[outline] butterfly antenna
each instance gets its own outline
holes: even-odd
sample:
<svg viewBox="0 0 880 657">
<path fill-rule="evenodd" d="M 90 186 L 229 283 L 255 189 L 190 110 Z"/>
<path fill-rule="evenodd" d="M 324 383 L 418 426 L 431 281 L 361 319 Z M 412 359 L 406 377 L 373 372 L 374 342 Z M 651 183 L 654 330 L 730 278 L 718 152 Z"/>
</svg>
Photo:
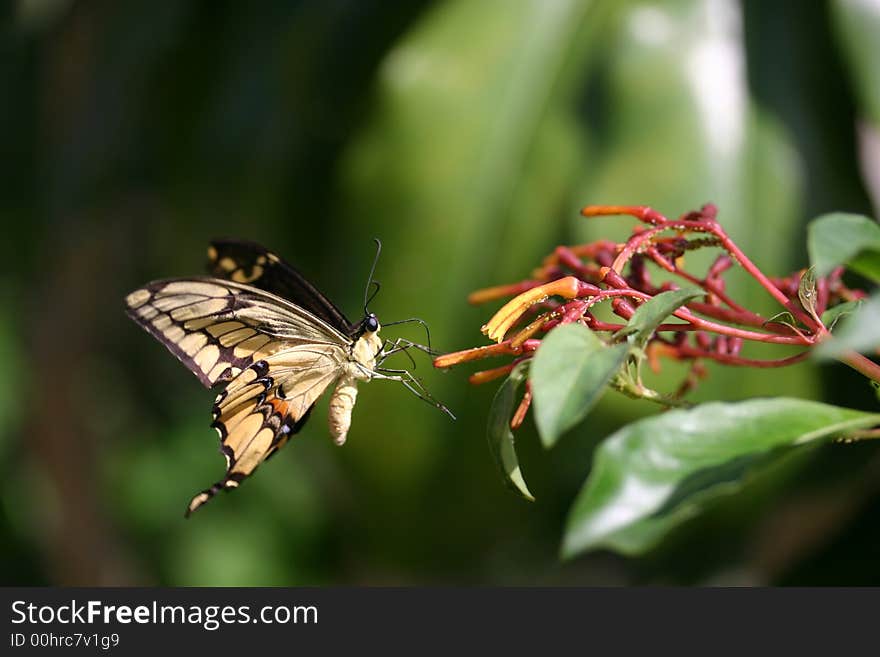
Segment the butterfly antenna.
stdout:
<svg viewBox="0 0 880 657">
<path fill-rule="evenodd" d="M 376 281 L 372 281 L 371 284 L 374 288 L 371 294 L 366 298 L 364 306 L 364 310 L 365 314 L 369 314 L 367 308 L 372 301 L 378 293 L 381 287 L 380 282 Z"/>
<path fill-rule="evenodd" d="M 382 244 L 378 238 L 373 238 L 376 245 L 376 253 L 371 268 L 364 294 L 364 311 L 365 315 L 369 315 L 368 306 L 380 289 L 380 284 L 373 280 L 379 257 L 381 253 Z M 375 284 L 375 289 L 370 295 L 370 290 Z"/>
</svg>

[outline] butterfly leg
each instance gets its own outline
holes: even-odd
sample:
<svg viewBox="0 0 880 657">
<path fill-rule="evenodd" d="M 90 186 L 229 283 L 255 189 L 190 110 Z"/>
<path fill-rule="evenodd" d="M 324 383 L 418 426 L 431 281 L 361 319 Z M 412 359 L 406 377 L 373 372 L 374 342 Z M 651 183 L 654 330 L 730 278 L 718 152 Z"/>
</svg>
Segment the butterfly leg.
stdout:
<svg viewBox="0 0 880 657">
<path fill-rule="evenodd" d="M 381 367 L 381 365 L 388 357 L 397 353 L 402 353 L 407 356 L 414 370 L 417 364 L 408 350 L 408 346 L 401 346 L 401 338 L 393 341 L 387 340 L 383 343 L 382 348 L 377 356 L 378 366 Z"/>
<path fill-rule="evenodd" d="M 420 344 L 405 338 L 398 338 L 394 340 L 385 342 L 392 348 L 385 350 L 384 346 L 383 349 L 382 355 L 387 356 L 401 351 L 405 351 L 411 348 L 414 348 L 433 356 L 439 355 L 431 347 Z"/>
<path fill-rule="evenodd" d="M 395 381 L 400 383 L 420 399 L 439 409 L 453 419 L 456 419 L 453 413 L 444 405 L 433 397 L 424 386 L 419 379 L 406 370 L 383 369 L 374 371 L 373 378 L 384 380 Z"/>
</svg>

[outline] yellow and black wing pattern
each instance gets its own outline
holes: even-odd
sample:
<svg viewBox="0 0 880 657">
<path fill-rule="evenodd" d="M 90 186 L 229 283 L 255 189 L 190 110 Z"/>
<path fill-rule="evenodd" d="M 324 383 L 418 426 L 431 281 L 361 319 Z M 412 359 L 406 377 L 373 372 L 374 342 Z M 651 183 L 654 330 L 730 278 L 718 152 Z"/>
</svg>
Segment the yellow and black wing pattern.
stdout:
<svg viewBox="0 0 880 657">
<path fill-rule="evenodd" d="M 208 271 L 214 277 L 250 285 L 294 302 L 349 337 L 354 336 L 360 324 L 352 324 L 338 307 L 290 264 L 258 243 L 241 240 L 227 239 L 218 239 L 211 242 L 208 249 Z"/>
<path fill-rule="evenodd" d="M 157 280 L 133 292 L 126 297 L 127 313 L 190 369 L 205 386 L 227 384 L 215 401 L 213 426 L 218 432 L 227 467 L 224 478 L 194 497 L 187 510 L 187 515 L 212 498 L 217 492 L 237 487 L 257 466 L 283 446 L 305 423 L 316 399 L 339 376 L 341 364 L 346 360 L 350 339 L 311 313 L 273 294 L 242 283 L 205 278 Z"/>
<path fill-rule="evenodd" d="M 164 345 L 207 387 L 231 380 L 242 371 L 264 356 L 281 347 L 279 343 L 260 330 L 263 323 L 257 318 L 244 319 L 237 316 L 237 310 L 248 303 L 249 295 L 243 294 L 240 289 L 203 279 L 174 279 L 154 282 L 131 293 L 126 299 L 128 315 Z"/>
<path fill-rule="evenodd" d="M 191 513 L 221 490 L 234 488 L 255 470 L 258 465 L 278 451 L 305 424 L 317 398 L 338 378 L 341 364 L 346 356 L 345 350 L 335 345 L 304 345 L 297 345 L 255 363 L 235 378 L 215 400 L 212 426 L 219 434 L 222 452 L 227 461 L 227 470 L 224 478 L 194 497 L 186 514 Z"/>
</svg>

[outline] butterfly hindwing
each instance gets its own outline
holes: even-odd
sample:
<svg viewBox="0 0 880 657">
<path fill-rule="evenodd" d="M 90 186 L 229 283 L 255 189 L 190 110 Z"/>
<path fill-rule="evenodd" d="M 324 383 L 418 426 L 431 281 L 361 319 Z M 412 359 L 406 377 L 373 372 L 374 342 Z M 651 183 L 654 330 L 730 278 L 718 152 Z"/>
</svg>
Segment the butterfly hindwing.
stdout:
<svg viewBox="0 0 880 657">
<path fill-rule="evenodd" d="M 356 328 L 336 305 L 298 272 L 294 267 L 272 252 L 256 243 L 238 240 L 213 240 L 208 249 L 208 269 L 212 276 L 250 285 L 291 301 L 315 315 L 342 333 L 350 336 Z"/>
<path fill-rule="evenodd" d="M 264 461 L 280 449 L 305 424 L 316 400 L 339 375 L 339 365 L 346 352 L 329 344 L 318 348 L 302 345 L 279 353 L 266 360 L 257 361 L 233 380 L 215 400 L 213 425 L 220 437 L 220 449 L 226 458 L 227 468 L 224 478 L 195 496 L 188 507 L 188 515 L 212 498 L 217 492 L 236 487 Z"/>
<path fill-rule="evenodd" d="M 220 439 L 220 449 L 226 460 L 226 474 L 222 479 L 193 497 L 187 509 L 187 516 L 208 501 L 220 491 L 235 488 L 256 469 L 258 465 L 287 442 L 290 436 L 298 432 L 308 419 L 310 408 L 297 420 L 291 417 L 286 403 L 278 394 L 278 386 L 269 374 L 269 366 L 265 360 L 260 360 L 240 374 L 216 400 L 213 411 L 214 419 L 212 425 L 218 432 Z"/>
</svg>

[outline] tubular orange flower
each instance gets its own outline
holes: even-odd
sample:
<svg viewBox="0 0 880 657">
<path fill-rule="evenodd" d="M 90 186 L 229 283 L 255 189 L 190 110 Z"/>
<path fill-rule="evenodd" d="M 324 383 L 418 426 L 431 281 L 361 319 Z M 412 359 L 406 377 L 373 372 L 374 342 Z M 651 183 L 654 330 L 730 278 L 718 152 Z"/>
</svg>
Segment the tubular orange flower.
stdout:
<svg viewBox="0 0 880 657">
<path fill-rule="evenodd" d="M 561 296 L 567 299 L 572 299 L 578 296 L 581 282 L 573 275 L 535 287 L 520 294 L 503 306 L 481 329 L 486 336 L 497 342 L 502 342 L 507 332 L 518 320 L 527 309 L 536 303 L 546 300 L 551 296 Z"/>
</svg>

